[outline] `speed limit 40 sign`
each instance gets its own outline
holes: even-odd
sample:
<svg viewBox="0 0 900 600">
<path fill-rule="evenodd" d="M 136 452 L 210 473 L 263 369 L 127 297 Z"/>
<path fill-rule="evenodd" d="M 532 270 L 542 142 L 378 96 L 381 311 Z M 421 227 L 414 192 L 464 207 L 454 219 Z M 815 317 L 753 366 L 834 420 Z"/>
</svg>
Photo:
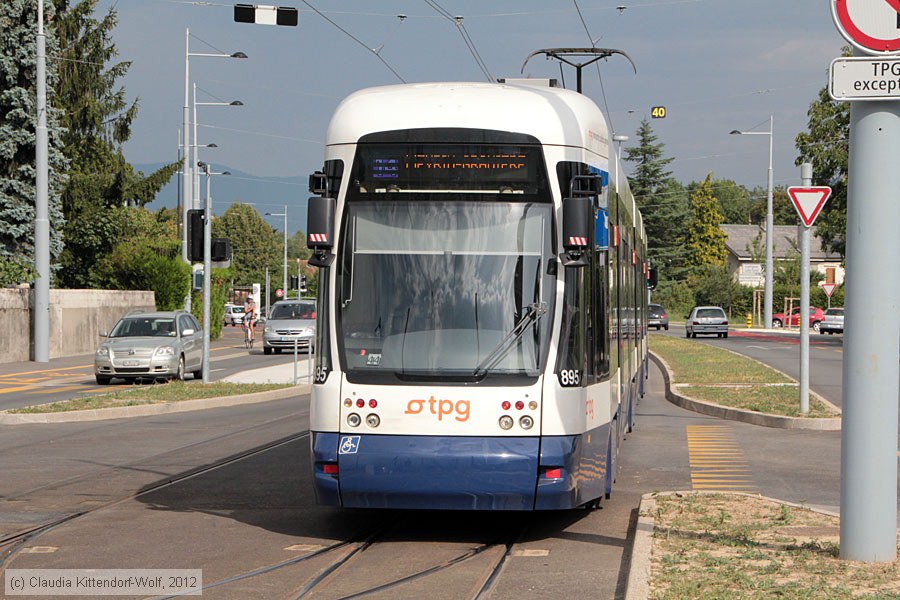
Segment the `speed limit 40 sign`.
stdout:
<svg viewBox="0 0 900 600">
<path fill-rule="evenodd" d="M 854 46 L 866 53 L 880 55 L 900 52 L 900 0 L 831 0 L 833 19 L 840 33 Z"/>
</svg>

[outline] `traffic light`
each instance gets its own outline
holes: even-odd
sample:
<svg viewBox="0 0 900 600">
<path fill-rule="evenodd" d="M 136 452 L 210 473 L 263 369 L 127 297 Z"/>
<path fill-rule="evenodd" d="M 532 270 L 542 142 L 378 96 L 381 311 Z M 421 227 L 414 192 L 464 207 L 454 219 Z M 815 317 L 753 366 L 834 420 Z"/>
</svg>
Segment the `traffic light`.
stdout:
<svg viewBox="0 0 900 600">
<path fill-rule="evenodd" d="M 299 285 L 299 280 L 298 276 L 291 275 L 290 277 L 289 288 L 291 290 L 297 290 Z"/>
<path fill-rule="evenodd" d="M 188 209 L 187 254 L 188 260 L 192 262 L 201 262 L 204 258 L 204 209 Z"/>
<path fill-rule="evenodd" d="M 211 238 L 211 261 L 216 262 L 228 261 L 231 257 L 230 239 L 226 238 Z"/>
<path fill-rule="evenodd" d="M 303 293 L 307 292 L 307 277 L 305 276 L 301 276 L 299 282 L 299 290 L 302 294 Z"/>
</svg>

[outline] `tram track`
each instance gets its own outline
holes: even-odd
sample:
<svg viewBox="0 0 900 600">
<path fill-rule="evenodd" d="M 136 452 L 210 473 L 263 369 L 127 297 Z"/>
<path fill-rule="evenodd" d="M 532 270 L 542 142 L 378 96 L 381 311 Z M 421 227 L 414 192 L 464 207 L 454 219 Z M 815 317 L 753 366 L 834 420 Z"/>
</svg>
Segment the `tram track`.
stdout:
<svg viewBox="0 0 900 600">
<path fill-rule="evenodd" d="M 280 447 L 309 437 L 309 429 L 239 453 L 233 454 L 210 464 L 194 468 L 169 477 L 143 488 L 136 492 L 120 496 L 83 511 L 72 512 L 63 516 L 17 532 L 0 537 L 0 574 L 4 571 L 10 560 L 23 548 L 45 534 L 61 526 L 82 518 L 138 498 L 184 482 L 270 451 Z M 268 421 L 162 453 L 156 456 L 166 455 L 207 444 L 284 420 L 280 418 Z M 101 472 L 108 470 L 139 466 L 132 464 L 97 470 Z M 145 457 L 138 463 L 142 463 L 156 457 Z M 79 479 L 88 479 L 86 475 Z"/>
</svg>

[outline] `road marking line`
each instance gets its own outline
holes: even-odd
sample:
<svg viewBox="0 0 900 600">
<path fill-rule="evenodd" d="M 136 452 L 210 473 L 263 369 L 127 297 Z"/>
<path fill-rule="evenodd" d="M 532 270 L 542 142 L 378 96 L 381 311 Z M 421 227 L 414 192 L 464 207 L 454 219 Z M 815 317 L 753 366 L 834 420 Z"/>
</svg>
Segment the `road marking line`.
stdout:
<svg viewBox="0 0 900 600">
<path fill-rule="evenodd" d="M 57 387 L 51 386 L 44 389 L 27 392 L 28 395 L 45 394 L 50 394 L 58 392 L 75 390 L 84 389 L 91 389 L 90 386 L 82 385 L 72 385 L 70 386 L 61 386 Z"/>
</svg>

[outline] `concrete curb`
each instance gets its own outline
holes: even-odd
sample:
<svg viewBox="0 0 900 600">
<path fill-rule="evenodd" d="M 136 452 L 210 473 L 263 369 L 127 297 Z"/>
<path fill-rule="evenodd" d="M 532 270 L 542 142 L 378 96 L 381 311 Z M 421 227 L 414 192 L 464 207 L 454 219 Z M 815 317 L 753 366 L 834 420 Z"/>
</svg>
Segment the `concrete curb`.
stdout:
<svg viewBox="0 0 900 600">
<path fill-rule="evenodd" d="M 673 391 L 671 371 L 663 359 L 651 351 L 650 355 L 652 359 L 662 371 L 665 384 L 665 396 L 667 400 L 680 407 L 698 413 L 725 419 L 733 420 L 766 427 L 823 431 L 837 431 L 841 429 L 841 417 L 821 418 L 809 418 L 780 416 L 727 407 L 689 398 Z M 818 400 L 839 413 L 839 409 L 814 392 L 810 392 Z"/>
<path fill-rule="evenodd" d="M 649 597 L 651 568 L 652 546 L 655 523 L 656 497 L 679 494 L 684 495 L 728 495 L 752 497 L 782 505 L 810 510 L 817 513 L 835 517 L 840 517 L 837 513 L 813 508 L 807 505 L 794 503 L 750 493 L 741 492 L 706 490 L 682 491 L 652 492 L 643 495 L 640 503 L 634 543 L 632 547 L 629 575 L 626 585 L 625 600 L 642 600 Z"/>
<path fill-rule="evenodd" d="M 157 415 L 192 411 L 206 409 L 251 404 L 283 399 L 310 393 L 310 385 L 299 385 L 297 386 L 249 394 L 155 404 L 151 404 L 51 413 L 13 414 L 0 411 L 0 424 L 70 423 Z"/>
</svg>

